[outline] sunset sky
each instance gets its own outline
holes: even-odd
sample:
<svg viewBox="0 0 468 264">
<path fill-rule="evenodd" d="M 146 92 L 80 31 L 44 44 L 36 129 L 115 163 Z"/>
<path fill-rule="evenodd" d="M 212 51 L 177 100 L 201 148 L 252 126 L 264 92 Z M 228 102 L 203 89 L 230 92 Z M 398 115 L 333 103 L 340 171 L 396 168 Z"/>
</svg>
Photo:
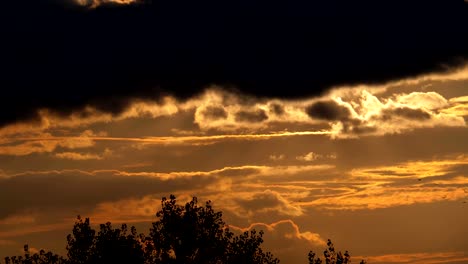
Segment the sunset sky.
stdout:
<svg viewBox="0 0 468 264">
<path fill-rule="evenodd" d="M 233 230 L 261 229 L 265 231 L 265 248 L 287 264 L 307 263 L 307 251 L 322 252 L 327 239 L 331 239 L 339 250 L 350 250 L 356 264 L 362 257 L 370 263 L 468 263 L 468 4 L 464 1 L 341 1 L 243 1 L 179 1 L 85 0 L 19 0 L 8 3 L 0 11 L 1 56 L 0 155 L 0 257 L 20 254 L 26 242 L 33 250 L 42 248 L 62 254 L 76 216 L 90 217 L 93 224 L 108 222 L 133 224 L 141 232 L 147 232 L 163 197 L 174 193 L 182 203 L 196 195 L 201 203 L 210 199 Z"/>
</svg>

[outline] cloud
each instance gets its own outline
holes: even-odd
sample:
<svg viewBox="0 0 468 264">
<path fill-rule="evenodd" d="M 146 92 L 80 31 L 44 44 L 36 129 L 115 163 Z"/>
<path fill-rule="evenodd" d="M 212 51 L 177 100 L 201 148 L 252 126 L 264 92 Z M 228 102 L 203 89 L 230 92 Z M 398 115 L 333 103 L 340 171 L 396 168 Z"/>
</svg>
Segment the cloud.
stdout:
<svg viewBox="0 0 468 264">
<path fill-rule="evenodd" d="M 274 103 L 274 102 L 270 104 L 270 111 L 276 115 L 280 116 L 284 114 L 285 112 L 285 110 L 283 106 L 279 103 Z"/>
<path fill-rule="evenodd" d="M 35 135 L 37 138 L 30 139 L 26 138 L 5 138 L 8 140 L 0 145 L 0 155 L 5 155 L 22 156 L 29 155 L 33 153 L 49 153 L 55 151 L 59 147 L 70 149 L 76 149 L 93 147 L 96 143 L 92 138 L 97 136 L 92 130 L 84 130 L 79 136 L 73 137 L 63 137 L 59 138 L 53 136 L 49 133 L 42 133 Z"/>
<path fill-rule="evenodd" d="M 465 155 L 461 155 L 445 159 L 425 161 L 410 161 L 390 166 L 382 166 L 370 168 L 364 168 L 354 169 L 350 172 L 351 176 L 360 179 L 373 179 L 373 180 L 394 178 L 399 179 L 403 178 L 422 179 L 446 175 L 460 166 L 468 164 L 468 157 Z"/>
<path fill-rule="evenodd" d="M 312 118 L 321 119 L 330 121 L 341 120 L 345 120 L 349 118 L 351 113 L 350 113 L 349 109 L 343 106 L 338 104 L 334 101 L 319 101 L 309 106 L 306 110 L 307 114 Z"/>
<path fill-rule="evenodd" d="M 441 110 L 442 113 L 450 115 L 453 115 L 466 118 L 468 117 L 468 96 L 463 96 L 459 97 L 456 97 L 449 100 L 450 105 L 446 108 Z"/>
<path fill-rule="evenodd" d="M 265 231 L 267 237 L 269 232 L 274 236 L 292 239 L 293 238 L 305 241 L 313 245 L 325 245 L 325 241 L 321 238 L 319 234 L 310 232 L 309 231 L 301 232 L 299 226 L 291 220 L 281 220 L 270 224 L 264 223 L 254 223 L 250 224 L 250 226 L 243 228 L 230 225 L 229 227 L 234 230 L 238 230 L 243 232 L 248 231 L 253 229 L 260 230 L 260 229 Z"/>
<path fill-rule="evenodd" d="M 368 1 L 358 2 L 339 1 L 335 6 L 323 1 L 319 3 L 293 2 L 282 5 L 272 2 L 267 5 L 240 0 L 233 3 L 186 1 L 182 4 L 169 2 L 140 5 L 127 5 L 133 0 L 76 0 L 86 6 L 113 3 L 119 7 L 102 7 L 89 10 L 78 8 L 63 8 L 44 0 L 6 1 L 2 6 L 4 23 L 9 27 L 4 31 L 1 67 L 3 78 L 0 87 L 8 87 L 8 93 L 2 94 L 3 101 L 0 105 L 0 126 L 37 118 L 37 110 L 46 108 L 64 114 L 89 106 L 106 113 L 119 114 L 133 98 L 157 100 L 168 94 L 185 99 L 199 94 L 207 87 L 213 84 L 243 93 L 266 98 L 301 98 L 321 95 L 332 87 L 343 85 L 384 83 L 431 73 L 446 73 L 463 64 L 467 57 L 466 4 L 462 1 L 417 1 L 409 4 L 405 1 L 390 1 L 384 8 Z M 399 16 L 399 22 L 388 25 L 387 20 Z M 356 20 L 347 19 L 350 14 L 363 18 Z M 343 38 L 349 37 L 354 41 L 342 42 Z M 122 13 L 126 18 L 125 22 L 120 19 Z"/>
<path fill-rule="evenodd" d="M 157 195 L 149 195 L 139 198 L 132 198 L 109 202 L 98 203 L 89 216 L 94 222 L 123 222 L 127 223 L 138 222 L 149 222 L 155 220 L 155 214 L 161 203 L 161 198 Z"/>
<path fill-rule="evenodd" d="M 163 192 L 165 193 L 196 188 L 214 180 L 214 176 L 207 174 L 203 177 L 196 177 L 199 173 L 175 174 L 167 174 L 135 173 L 112 170 L 89 171 L 73 170 L 65 170 L 63 171 L 49 171 L 27 172 L 9 176 L 0 179 L 0 199 L 10 201 L 0 209 L 0 219 L 19 212 L 30 209 L 38 210 L 51 208 L 59 210 L 67 208 L 88 207 L 107 201 L 113 201 Z"/>
<path fill-rule="evenodd" d="M 446 159 L 426 161 L 412 161 L 388 166 L 354 169 L 349 173 L 349 178 L 339 179 L 346 188 L 339 192 L 335 192 L 330 184 L 325 189 L 324 195 L 308 197 L 297 203 L 298 206 L 320 208 L 330 210 L 357 210 L 385 208 L 423 203 L 432 203 L 446 201 L 460 201 L 468 197 L 465 186 L 468 181 L 466 167 L 468 163 L 464 155 L 450 159 Z"/>
<path fill-rule="evenodd" d="M 431 115 L 427 112 L 423 110 L 419 109 L 414 109 L 407 107 L 395 107 L 397 108 L 390 109 L 386 109 L 381 112 L 381 116 L 378 117 L 384 120 L 388 120 L 394 118 L 400 118 L 405 119 L 414 120 L 418 121 L 431 119 Z"/>
<path fill-rule="evenodd" d="M 397 101 L 404 105 L 409 105 L 413 107 L 423 109 L 434 110 L 444 108 L 448 106 L 448 100 L 439 94 L 435 92 L 411 92 L 413 93 L 397 95 Z"/>
<path fill-rule="evenodd" d="M 56 152 L 55 157 L 62 159 L 65 159 L 81 161 L 86 160 L 101 160 L 108 157 L 112 155 L 112 151 L 109 149 L 105 149 L 105 151 L 101 154 L 86 153 L 70 152 L 65 152 L 57 153 Z"/>
<path fill-rule="evenodd" d="M 173 97 L 165 97 L 157 102 L 134 100 L 128 103 L 120 113 L 111 114 L 89 107 L 64 115 L 48 110 L 41 110 L 38 114 L 40 121 L 34 122 L 21 122 L 0 128 L 0 144 L 9 143 L 19 138 L 36 138 L 63 129 L 74 130 L 96 124 L 111 126 L 127 120 L 136 119 L 169 117 L 174 118 L 193 114 L 193 122 L 199 129 L 195 129 L 189 134 L 196 135 L 213 134 L 214 132 L 226 134 L 256 134 L 276 131 L 294 134 L 294 131 L 287 132 L 291 127 L 303 130 L 314 127 L 333 138 L 341 138 L 402 133 L 419 128 L 428 128 L 440 126 L 464 127 L 465 123 L 467 103 L 463 101 L 463 97 L 447 99 L 435 92 L 420 92 L 393 94 L 385 97 L 380 95 L 380 89 L 356 87 L 346 89 L 341 88 L 319 98 L 307 98 L 299 100 L 261 99 L 223 91 L 219 87 L 210 89 L 199 95 L 188 100 L 180 101 Z M 188 136 L 185 130 L 175 126 L 171 131 L 176 135 Z M 191 137 L 181 137 L 176 140 L 166 140 L 166 142 L 183 141 Z M 25 149 L 35 147 L 27 145 Z"/>
<path fill-rule="evenodd" d="M 318 159 L 325 159 L 323 158 L 330 159 L 335 159 L 337 158 L 336 154 L 331 154 L 325 155 L 319 154 L 312 152 L 310 152 L 302 156 L 296 156 L 296 160 L 305 161 L 314 161 Z"/>
<path fill-rule="evenodd" d="M 297 160 L 306 161 L 312 161 L 316 160 L 321 157 L 322 157 L 322 156 L 313 152 L 310 152 L 305 155 L 303 156 L 297 156 L 296 158 Z"/>
<path fill-rule="evenodd" d="M 268 118 L 264 110 L 260 109 L 259 109 L 255 111 L 241 111 L 237 113 L 236 112 L 235 119 L 236 121 L 241 122 L 248 122 L 252 123 L 261 122 L 267 120 Z"/>
<path fill-rule="evenodd" d="M 285 157 L 285 155 L 284 154 L 276 155 L 273 154 L 269 156 L 269 159 L 275 161 L 283 160 Z"/>
<path fill-rule="evenodd" d="M 306 257 L 308 252 L 313 248 L 322 248 L 326 245 L 324 240 L 319 234 L 314 232 L 301 230 L 301 229 L 297 223 L 290 219 L 286 219 L 270 223 L 257 222 L 251 224 L 247 227 L 243 228 L 232 225 L 229 225 L 229 228 L 234 231 L 241 232 L 249 231 L 254 229 L 258 232 L 263 229 L 264 233 L 264 243 L 262 247 L 269 251 L 273 252 L 274 256 L 279 258 L 281 260 L 286 260 L 290 263 L 302 263 Z"/>
<path fill-rule="evenodd" d="M 120 138 L 106 137 L 94 138 L 94 140 L 109 141 L 136 142 L 145 145 L 172 145 L 170 144 L 179 145 L 208 145 L 224 141 L 235 140 L 255 141 L 272 139 L 273 138 L 308 136 L 317 136 L 330 135 L 330 132 L 324 131 L 303 131 L 289 132 L 282 132 L 266 134 L 225 134 L 201 136 L 186 136 L 164 137 L 133 138 Z"/>
<path fill-rule="evenodd" d="M 282 215 L 295 216 L 299 216 L 303 214 L 303 212 L 301 208 L 293 205 L 283 197 L 277 192 L 269 190 L 266 190 L 262 192 L 255 193 L 249 197 L 236 198 L 236 203 L 240 206 L 241 210 L 245 210 L 247 212 L 237 212 L 240 214 L 247 214 L 253 216 L 262 213 L 273 211 Z"/>
<path fill-rule="evenodd" d="M 118 5 L 126 5 L 139 3 L 144 1 L 140 0 L 73 0 L 75 4 L 86 7 L 91 8 L 95 8 L 102 5 L 113 5 L 111 4 Z"/>
<path fill-rule="evenodd" d="M 231 167 L 226 167 L 209 171 L 193 171 L 171 172 L 135 172 L 119 171 L 115 171 L 115 173 L 121 176 L 128 176 L 132 177 L 137 176 L 142 176 L 156 178 L 162 180 L 170 180 L 180 178 L 202 177 L 207 176 L 219 176 L 234 177 L 239 175 L 248 176 L 252 174 L 258 174 L 263 170 L 269 167 L 259 166 L 247 166 Z"/>
<path fill-rule="evenodd" d="M 387 208 L 399 206 L 406 206 L 418 203 L 432 203 L 446 201 L 455 201 L 463 199 L 467 197 L 466 193 L 459 187 L 399 187 L 377 186 L 374 183 L 374 186 L 365 188 L 359 192 L 358 190 L 339 196 L 319 198 L 313 201 L 300 203 L 298 204 L 302 206 L 310 206 L 330 210 L 369 210 Z"/>
<path fill-rule="evenodd" d="M 222 107 L 216 107 L 210 106 L 205 109 L 204 109 L 203 113 L 202 113 L 205 118 L 212 120 L 222 119 L 226 119 L 228 115 L 224 108 Z"/>
<path fill-rule="evenodd" d="M 452 112 L 443 110 L 450 107 L 445 98 L 434 92 L 423 93 L 418 92 L 407 94 L 399 94 L 389 98 L 381 98 L 366 90 L 356 90 L 356 94 L 345 100 L 339 96 L 339 92 L 334 94 L 334 99 L 339 105 L 346 106 L 350 112 L 350 116 L 344 116 L 340 119 L 334 120 L 329 122 L 332 133 L 332 137 L 339 138 L 354 137 L 366 135 L 374 135 L 397 134 L 407 131 L 411 131 L 418 128 L 429 128 L 438 126 L 457 127 L 465 127 L 465 122 L 462 116 L 457 115 Z"/>
<path fill-rule="evenodd" d="M 268 125 L 274 123 L 295 123 L 295 122 L 308 124 L 312 122 L 303 109 L 304 102 L 300 101 L 286 101 L 274 99 L 269 100 L 256 98 L 255 97 L 242 95 L 222 90 L 218 87 L 207 90 L 201 95 L 186 102 L 185 108 L 196 108 L 194 119 L 195 124 L 197 124 L 202 131 L 213 130 L 224 132 L 232 132 L 237 130 L 244 131 L 256 131 L 268 128 Z M 220 112 L 223 118 L 211 118 L 205 114 L 212 112 L 213 108 Z M 307 99 L 306 102 L 311 99 Z"/>
<path fill-rule="evenodd" d="M 394 94 L 384 97 L 379 89 L 356 87 L 345 89 L 341 88 L 319 98 L 310 98 L 299 100 L 264 100 L 249 98 L 247 103 L 243 102 L 239 96 L 217 90 L 209 91 L 197 99 L 187 103 L 187 105 L 196 105 L 195 122 L 202 131 L 213 130 L 228 132 L 247 130 L 252 132 L 265 131 L 274 127 L 288 129 L 291 125 L 320 126 L 328 125 L 331 138 L 342 138 L 364 136 L 373 136 L 402 133 L 419 128 L 427 128 L 443 126 L 465 127 L 464 115 L 465 102 L 448 100 L 436 92 L 418 92 Z M 203 114 L 206 108 L 214 106 L 222 108 L 223 119 L 214 119 L 206 118 Z M 273 110 L 274 107 L 281 109 L 279 114 Z"/>
<path fill-rule="evenodd" d="M 330 170 L 330 166 L 304 166 L 299 167 L 279 166 L 275 167 L 261 166 L 241 166 L 239 167 L 229 167 L 208 171 L 155 172 L 151 171 L 143 171 L 135 172 L 115 170 L 96 170 L 92 171 L 76 170 L 31 171 L 6 175 L 0 179 L 0 200 L 8 199 L 9 203 L 4 205 L 0 211 L 0 219 L 31 209 L 37 210 L 51 208 L 60 210 L 65 208 L 90 207 L 102 203 L 128 199 L 161 193 L 182 192 L 190 190 L 209 191 L 219 194 L 219 190 L 230 187 L 225 185 L 230 184 L 231 180 L 268 177 L 275 175 L 279 172 L 283 175 L 293 175 L 303 172 Z M 300 208 L 294 206 L 287 202 L 286 198 L 275 192 L 272 191 L 258 194 L 263 201 L 269 201 L 272 208 L 264 208 L 287 214 L 300 214 Z M 234 198 L 225 196 L 218 200 L 225 201 L 227 206 L 239 208 L 240 204 L 230 202 Z M 245 201 L 251 200 L 250 193 L 246 196 L 237 192 L 237 198 L 244 197 Z"/>
</svg>

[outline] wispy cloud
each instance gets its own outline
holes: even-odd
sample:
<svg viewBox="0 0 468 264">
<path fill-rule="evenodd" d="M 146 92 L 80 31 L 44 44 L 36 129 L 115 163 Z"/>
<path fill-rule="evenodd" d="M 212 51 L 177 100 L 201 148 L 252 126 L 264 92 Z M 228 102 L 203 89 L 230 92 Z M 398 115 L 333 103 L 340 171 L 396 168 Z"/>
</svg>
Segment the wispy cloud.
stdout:
<svg viewBox="0 0 468 264">
<path fill-rule="evenodd" d="M 288 239 L 296 239 L 308 242 L 311 245 L 325 245 L 325 241 L 321 237 L 319 234 L 315 233 L 309 231 L 301 232 L 299 226 L 293 221 L 289 219 L 285 220 L 282 220 L 268 224 L 269 223 L 253 223 L 248 226 L 243 228 L 232 225 L 228 227 L 234 230 L 238 230 L 243 232 L 248 231 L 254 229 L 259 230 L 263 230 L 267 233 L 277 233 L 272 236 L 282 237 Z"/>
<path fill-rule="evenodd" d="M 426 161 L 410 161 L 390 166 L 382 166 L 370 168 L 365 168 L 353 169 L 350 173 L 352 177 L 359 179 L 377 180 L 394 179 L 402 179 L 406 178 L 421 179 L 446 175 L 451 172 L 458 166 L 468 164 L 468 155 L 460 155 L 452 157 L 449 159 L 438 159 Z"/>
<path fill-rule="evenodd" d="M 44 134 L 39 137 L 26 137 L 12 138 L 9 143 L 0 144 L 0 155 L 7 155 L 22 156 L 34 153 L 47 153 L 54 152 L 59 147 L 69 148 L 70 149 L 93 147 L 97 141 L 111 142 L 125 142 L 137 144 L 141 147 L 152 145 L 207 145 L 214 144 L 225 141 L 236 140 L 256 141 L 257 140 L 266 140 L 274 138 L 305 136 L 315 136 L 330 135 L 329 131 L 304 131 L 286 132 L 288 131 L 265 134 L 232 134 L 201 136 L 178 136 L 156 137 L 147 137 L 143 138 L 135 137 L 112 137 L 84 134 L 80 136 L 53 136 L 49 134 Z M 68 153 L 64 155 L 58 153 L 56 157 L 65 158 L 73 158 L 85 157 L 83 154 L 79 155 Z M 89 159 L 92 156 L 88 155 Z"/>
<path fill-rule="evenodd" d="M 348 187 L 347 191 L 321 197 L 312 198 L 308 201 L 298 202 L 299 206 L 312 206 L 332 210 L 355 210 L 384 208 L 421 203 L 431 203 L 445 201 L 461 201 L 468 198 L 468 190 L 465 189 L 468 179 L 463 167 L 468 164 L 466 157 L 462 155 L 451 159 L 443 160 L 421 161 L 413 161 L 394 165 L 371 168 L 354 169 L 349 174 L 350 177 L 344 179 Z"/>
<path fill-rule="evenodd" d="M 112 151 L 109 149 L 105 149 L 105 151 L 101 154 L 89 153 L 69 152 L 63 152 L 57 153 L 56 152 L 55 157 L 62 159 L 74 160 L 78 161 L 91 160 L 103 160 L 103 159 L 112 155 Z"/>
<path fill-rule="evenodd" d="M 4 155 L 23 156 L 28 155 L 34 153 L 49 153 L 55 151 L 59 147 L 71 149 L 88 148 L 94 146 L 95 142 L 91 137 L 97 136 L 90 130 L 86 130 L 78 136 L 74 137 L 63 137 L 59 139 L 55 137 L 48 133 L 40 134 L 40 137 L 35 138 L 31 140 L 30 139 L 14 138 L 7 141 L 0 145 L 0 155 Z"/>
</svg>

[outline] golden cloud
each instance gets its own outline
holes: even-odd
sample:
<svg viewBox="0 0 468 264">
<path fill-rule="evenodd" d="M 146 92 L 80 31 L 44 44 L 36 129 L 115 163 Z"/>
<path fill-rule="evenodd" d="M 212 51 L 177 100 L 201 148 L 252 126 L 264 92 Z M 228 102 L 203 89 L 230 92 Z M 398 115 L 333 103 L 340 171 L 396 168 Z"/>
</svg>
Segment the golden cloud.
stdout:
<svg viewBox="0 0 468 264">
<path fill-rule="evenodd" d="M 351 177 L 358 179 L 370 179 L 374 180 L 399 179 L 405 178 L 422 179 L 430 177 L 434 177 L 441 176 L 453 171 L 456 166 L 468 164 L 468 155 L 461 155 L 448 159 L 424 161 L 412 161 L 401 163 L 396 165 L 354 169 L 350 173 Z"/>
<path fill-rule="evenodd" d="M 34 137 L 26 137 L 12 138 L 0 145 L 0 155 L 6 155 L 23 156 L 35 153 L 47 153 L 54 152 L 57 147 L 69 148 L 70 149 L 85 148 L 94 146 L 96 141 L 102 141 L 125 142 L 134 143 L 136 148 L 141 148 L 152 145 L 190 145 L 194 146 L 201 145 L 208 145 L 231 140 L 244 140 L 248 141 L 259 140 L 267 140 L 273 138 L 318 135 L 329 135 L 330 133 L 326 131 L 298 131 L 294 132 L 281 132 L 266 134 L 232 134 L 222 135 L 200 136 L 178 136 L 156 137 L 137 138 L 127 137 L 111 137 L 96 135 L 91 135 L 84 133 L 79 136 L 53 136 L 47 132 Z M 64 155 L 60 154 L 56 157 L 65 158 L 78 158 L 79 155 L 68 153 Z"/>
<path fill-rule="evenodd" d="M 279 161 L 285 159 L 286 156 L 283 154 L 277 155 L 271 154 L 273 155 L 269 155 L 269 159 L 275 161 Z"/>
<path fill-rule="evenodd" d="M 237 205 L 236 208 L 229 209 L 234 212 L 239 216 L 246 217 L 252 217 L 261 213 L 275 212 L 281 215 L 295 216 L 299 216 L 303 214 L 303 212 L 301 208 L 292 204 L 286 199 L 278 192 L 267 189 L 263 191 L 259 192 L 254 192 L 249 194 L 245 194 L 241 195 L 237 194 L 237 198 L 233 197 L 234 200 Z"/>
<path fill-rule="evenodd" d="M 71 149 L 86 148 L 94 146 L 96 142 L 91 138 L 97 136 L 90 130 L 86 130 L 76 137 L 64 137 L 58 138 L 53 136 L 49 133 L 45 133 L 39 134 L 39 137 L 31 138 L 12 138 L 8 143 L 0 144 L 0 155 L 4 155 L 23 156 L 28 155 L 34 153 L 49 153 L 55 151 L 59 147 Z"/>
<path fill-rule="evenodd" d="M 337 106 L 345 108 L 349 111 L 349 116 L 336 120 L 330 120 L 331 132 L 332 137 L 336 138 L 357 137 L 363 135 L 374 135 L 397 134 L 419 128 L 429 128 L 441 126 L 452 127 L 466 127 L 463 117 L 448 111 L 443 111 L 450 107 L 447 100 L 440 95 L 434 92 L 430 92 L 426 93 L 416 92 L 408 94 L 399 94 L 389 98 L 380 98 L 366 90 L 362 90 L 356 97 L 345 101 L 336 94 L 333 99 Z"/>
<path fill-rule="evenodd" d="M 281 220 L 270 224 L 264 223 L 253 223 L 248 226 L 244 228 L 231 225 L 229 225 L 229 229 L 237 230 L 242 232 L 249 231 L 253 229 L 265 231 L 266 236 L 274 236 L 282 238 L 292 239 L 296 239 L 301 241 L 305 241 L 311 245 L 311 246 L 318 245 L 322 246 L 326 244 L 319 234 L 315 233 L 309 231 L 301 232 L 299 226 L 292 220 L 288 219 L 286 220 Z"/>
<path fill-rule="evenodd" d="M 55 157 L 62 159 L 65 159 L 81 161 L 86 160 L 102 160 L 112 155 L 112 151 L 111 150 L 106 148 L 104 152 L 101 154 L 86 153 L 72 152 L 65 152 L 57 153 L 56 152 Z"/>
<path fill-rule="evenodd" d="M 335 159 L 338 157 L 334 153 L 326 155 L 314 153 L 315 152 L 310 152 L 306 154 L 301 156 L 296 156 L 296 160 L 305 161 L 315 161 L 319 159 Z"/>
<path fill-rule="evenodd" d="M 410 205 L 418 203 L 430 203 L 444 201 L 455 201 L 467 198 L 467 196 L 463 189 L 459 187 L 394 187 L 376 186 L 371 188 L 367 188 L 361 191 L 355 191 L 349 194 L 339 196 L 319 198 L 310 202 L 300 202 L 299 205 L 304 206 L 316 206 L 320 208 L 331 210 L 351 210 L 374 209 L 394 207 L 397 206 Z"/>
<path fill-rule="evenodd" d="M 463 116 L 467 116 L 467 103 L 464 96 L 448 99 L 435 92 L 418 92 L 394 94 L 388 97 L 381 97 L 382 90 L 395 84 L 391 83 L 383 86 L 356 86 L 345 88 L 337 88 L 319 98 L 309 98 L 297 100 L 261 99 L 227 92 L 218 87 L 210 87 L 202 94 L 182 102 L 168 95 L 157 102 L 133 99 L 121 113 L 113 114 L 100 111 L 90 106 L 79 109 L 67 116 L 60 115 L 47 109 L 38 110 L 38 120 L 13 124 L 0 128 L 0 143 L 9 138 L 29 137 L 55 129 L 65 128 L 74 129 L 98 123 L 111 124 L 129 119 L 146 118 L 155 118 L 193 112 L 193 122 L 200 129 L 190 133 L 212 131 L 234 133 L 251 134 L 268 132 L 281 129 L 287 130 L 292 125 L 302 125 L 303 127 L 326 126 L 328 135 L 333 138 L 340 138 L 401 133 L 418 128 L 428 128 L 440 126 L 466 127 Z M 468 79 L 468 66 L 457 72 L 418 78 L 417 80 L 450 80 L 463 78 Z M 176 127 L 172 131 L 183 131 Z"/>
<path fill-rule="evenodd" d="M 312 206 L 332 210 L 353 210 L 385 208 L 420 203 L 430 203 L 444 201 L 460 201 L 468 198 L 468 189 L 465 188 L 468 181 L 468 175 L 465 175 L 463 171 L 457 171 L 457 169 L 468 164 L 468 159 L 464 154 L 451 159 L 426 161 L 412 161 L 394 165 L 355 169 L 349 173 L 349 177 L 341 181 L 349 187 L 341 192 L 330 193 L 332 190 L 330 184 L 324 187 L 325 195 L 309 197 L 309 201 L 297 202 L 298 206 Z"/>
</svg>

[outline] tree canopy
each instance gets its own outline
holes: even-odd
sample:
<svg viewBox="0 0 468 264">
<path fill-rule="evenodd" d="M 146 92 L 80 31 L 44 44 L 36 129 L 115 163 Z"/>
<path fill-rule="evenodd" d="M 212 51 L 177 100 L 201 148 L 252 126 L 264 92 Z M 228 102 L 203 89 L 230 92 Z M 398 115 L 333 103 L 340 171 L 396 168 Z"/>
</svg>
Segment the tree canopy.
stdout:
<svg viewBox="0 0 468 264">
<path fill-rule="evenodd" d="M 129 228 L 125 223 L 118 228 L 114 228 L 110 222 L 99 225 L 99 232 L 93 229 L 89 218 L 84 219 L 78 216 L 72 229 L 72 233 L 67 236 L 66 257 L 42 250 L 37 253 L 31 254 L 27 244 L 24 248 L 24 256 L 5 257 L 5 264 L 95 264 L 118 263 L 147 264 L 274 264 L 281 262 L 271 252 L 265 251 L 261 248 L 263 241 L 263 231 L 250 230 L 238 235 L 231 231 L 222 219 L 222 212 L 214 210 L 210 201 L 205 202 L 204 206 L 199 206 L 197 198 L 193 197 L 191 201 L 183 205 L 178 204 L 175 196 L 171 195 L 168 199 L 164 197 L 161 202 L 161 209 L 156 213 L 157 221 L 153 222 L 148 235 L 138 232 L 134 226 Z M 344 254 L 335 251 L 332 242 L 328 240 L 328 248 L 324 252 L 324 260 L 326 264 L 350 264 L 350 256 L 347 250 Z M 319 264 L 324 262 L 311 251 L 308 257 L 310 264 Z"/>
</svg>

